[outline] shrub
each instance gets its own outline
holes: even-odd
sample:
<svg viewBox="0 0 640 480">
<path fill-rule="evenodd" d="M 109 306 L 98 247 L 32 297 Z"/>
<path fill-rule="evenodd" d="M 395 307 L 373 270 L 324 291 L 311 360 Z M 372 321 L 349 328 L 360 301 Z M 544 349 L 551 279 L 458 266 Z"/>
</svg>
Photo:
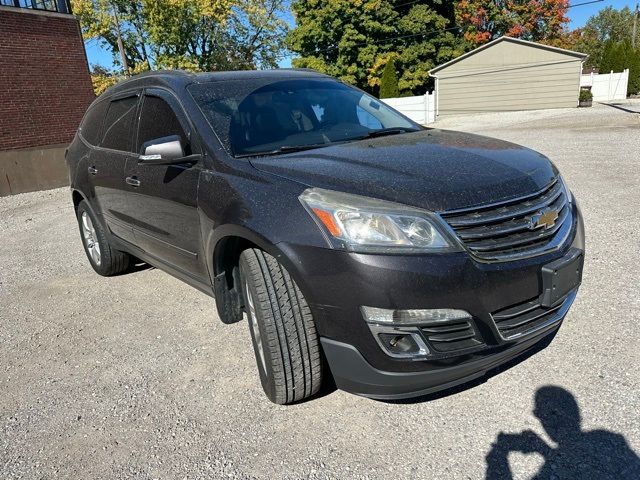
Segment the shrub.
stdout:
<svg viewBox="0 0 640 480">
<path fill-rule="evenodd" d="M 587 89 L 582 89 L 580 92 L 579 97 L 579 101 L 583 102 L 584 101 L 589 101 L 593 99 L 593 96 L 591 91 Z"/>
<path fill-rule="evenodd" d="M 634 49 L 629 41 L 615 43 L 609 39 L 605 44 L 602 60 L 599 67 L 600 73 L 607 74 L 611 71 L 617 72 L 621 72 L 625 69 L 629 69 L 629 73 L 628 94 L 634 94 L 640 92 L 640 49 Z"/>
</svg>

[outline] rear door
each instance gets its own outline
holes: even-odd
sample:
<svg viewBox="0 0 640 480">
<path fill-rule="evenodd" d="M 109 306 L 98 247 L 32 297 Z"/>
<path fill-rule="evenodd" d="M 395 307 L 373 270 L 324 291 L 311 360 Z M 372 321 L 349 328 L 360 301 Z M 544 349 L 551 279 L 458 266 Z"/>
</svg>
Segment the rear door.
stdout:
<svg viewBox="0 0 640 480">
<path fill-rule="evenodd" d="M 176 165 L 143 165 L 136 157 L 129 160 L 126 169 L 128 199 L 127 204 L 127 216 L 132 218 L 137 245 L 149 254 L 200 280 L 207 279 L 206 268 L 202 258 L 202 247 L 199 217 L 197 206 L 197 192 L 199 176 L 202 168 L 201 162 Z M 137 155 L 144 154 L 143 145 L 157 139 L 177 135 L 181 140 L 186 155 L 201 153 L 199 143 L 187 117 L 177 99 L 168 91 L 157 89 L 146 89 L 143 96 L 134 148 Z"/>
<path fill-rule="evenodd" d="M 134 240 L 133 231 L 130 218 L 126 214 L 126 194 L 125 171 L 127 160 L 131 157 L 136 113 L 141 92 L 130 92 L 125 94 L 115 96 L 111 98 L 107 107 L 105 118 L 98 145 L 93 150 L 89 159 L 88 165 L 89 178 L 93 185 L 97 206 L 112 234 L 130 242 Z"/>
</svg>

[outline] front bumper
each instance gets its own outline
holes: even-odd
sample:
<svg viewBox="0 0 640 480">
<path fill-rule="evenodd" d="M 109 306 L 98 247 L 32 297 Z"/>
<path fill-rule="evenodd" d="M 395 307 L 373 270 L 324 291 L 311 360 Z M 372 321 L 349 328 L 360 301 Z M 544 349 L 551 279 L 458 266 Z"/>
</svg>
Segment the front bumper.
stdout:
<svg viewBox="0 0 640 480">
<path fill-rule="evenodd" d="M 381 371 L 370 365 L 352 345 L 321 337 L 323 349 L 338 388 L 359 395 L 382 400 L 402 399 L 429 394 L 450 388 L 486 376 L 489 371 L 515 360 L 524 360 L 528 354 L 533 354 L 547 346 L 557 331 L 577 293 L 573 291 L 564 302 L 560 310 L 546 326 L 530 338 L 511 346 L 499 347 L 486 351 L 487 355 L 473 360 L 429 371 L 413 372 L 397 372 Z"/>
<path fill-rule="evenodd" d="M 358 394 L 376 398 L 403 398 L 435 392 L 483 376 L 486 372 L 525 354 L 554 335 L 571 306 L 577 290 L 573 291 L 564 299 L 561 307 L 549 314 L 535 331 L 514 339 L 506 339 L 500 332 L 492 314 L 505 311 L 539 296 L 542 290 L 541 267 L 565 255 L 572 248 L 584 251 L 584 230 L 579 210 L 574 206 L 574 225 L 570 241 L 560 250 L 540 256 L 501 263 L 484 263 L 476 261 L 466 252 L 431 255 L 388 255 L 358 254 L 322 248 L 285 244 L 279 244 L 288 267 L 308 300 L 329 365 L 339 388 Z M 433 309 L 444 308 L 464 310 L 470 313 L 481 345 L 474 348 L 414 360 L 393 358 L 385 353 L 375 339 L 360 311 L 362 305 L 388 309 Z"/>
</svg>

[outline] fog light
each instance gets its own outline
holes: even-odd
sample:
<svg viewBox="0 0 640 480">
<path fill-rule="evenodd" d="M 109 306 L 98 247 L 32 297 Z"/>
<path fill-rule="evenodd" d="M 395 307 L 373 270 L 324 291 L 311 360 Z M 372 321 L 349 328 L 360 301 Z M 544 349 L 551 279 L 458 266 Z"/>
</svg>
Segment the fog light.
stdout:
<svg viewBox="0 0 640 480">
<path fill-rule="evenodd" d="M 401 355 L 406 354 L 416 354 L 420 352 L 420 348 L 410 334 L 398 334 L 380 333 L 379 336 L 381 342 L 387 351 L 393 354 Z"/>
<path fill-rule="evenodd" d="M 460 320 L 471 320 L 471 315 L 467 312 L 462 310 L 450 309 L 420 309 L 398 310 L 385 309 L 373 307 L 362 306 L 361 311 L 366 322 L 385 325 L 417 325 L 436 322 Z"/>
<path fill-rule="evenodd" d="M 406 327 L 400 328 L 389 326 L 385 326 L 378 324 L 368 324 L 369 327 L 375 339 L 385 353 L 390 356 L 400 358 L 418 360 L 425 358 L 429 353 L 429 349 L 420 334 L 418 328 L 414 327 Z"/>
</svg>

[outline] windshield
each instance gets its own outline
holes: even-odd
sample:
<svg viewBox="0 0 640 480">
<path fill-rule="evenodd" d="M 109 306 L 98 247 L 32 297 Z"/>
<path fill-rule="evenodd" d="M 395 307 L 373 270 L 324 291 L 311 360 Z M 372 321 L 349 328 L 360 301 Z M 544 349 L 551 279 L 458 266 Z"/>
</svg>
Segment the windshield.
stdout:
<svg viewBox="0 0 640 480">
<path fill-rule="evenodd" d="M 191 85 L 188 89 L 226 149 L 234 156 L 272 154 L 318 147 L 385 134 L 396 134 L 422 129 L 418 125 L 408 120 L 376 99 L 362 92 L 331 79 L 302 79 L 275 81 L 263 78 L 240 81 L 222 81 Z"/>
</svg>

